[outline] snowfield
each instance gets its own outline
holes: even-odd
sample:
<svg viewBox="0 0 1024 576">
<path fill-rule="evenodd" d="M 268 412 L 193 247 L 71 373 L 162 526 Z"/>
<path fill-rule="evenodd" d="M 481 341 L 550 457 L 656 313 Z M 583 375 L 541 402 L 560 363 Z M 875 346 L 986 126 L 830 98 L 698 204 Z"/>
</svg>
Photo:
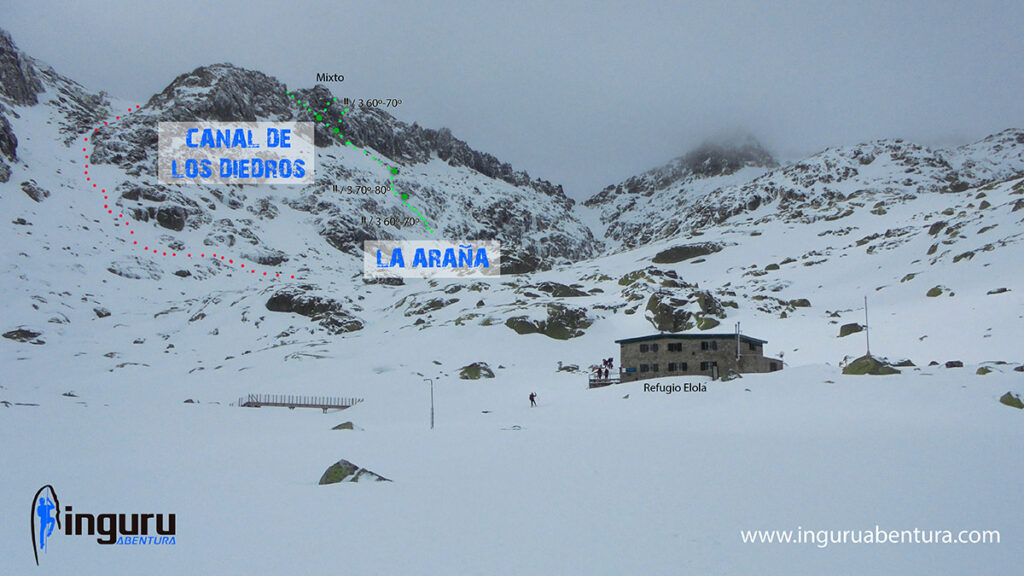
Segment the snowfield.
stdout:
<svg viewBox="0 0 1024 576">
<path fill-rule="evenodd" d="M 429 431 L 429 391 L 422 378 L 399 369 L 376 376 L 346 353 L 296 371 L 288 362 L 260 367 L 257 387 L 250 372 L 226 372 L 203 392 L 172 368 L 83 382 L 74 376 L 37 380 L 39 406 L 3 410 L 2 538 L 3 557 L 26 574 L 32 564 L 26 510 L 37 487 L 48 482 L 79 511 L 176 512 L 178 537 L 174 547 L 101 546 L 88 537 L 57 537 L 41 563 L 42 573 L 267 573 L 311 573 L 333 568 L 376 574 L 602 574 L 769 573 L 1012 574 L 1020 537 L 1019 461 L 1011 455 L 1020 438 L 1020 412 L 997 403 L 998 395 L 1021 382 L 1019 373 L 975 376 L 967 370 L 930 369 L 892 377 L 845 377 L 829 366 L 810 366 L 719 383 L 697 378 L 662 379 L 660 383 L 704 382 L 707 392 L 645 393 L 641 382 L 588 391 L 579 376 L 552 376 L 547 362 L 519 362 L 489 381 L 435 380 L 437 429 Z M 875 529 L 992 529 L 1001 531 L 1001 544 L 956 545 L 896 544 L 743 544 L 740 530 L 807 529 Z M 362 395 L 367 401 L 341 413 L 228 406 L 236 390 L 338 391 Z M 322 470 L 341 457 L 392 479 L 391 483 L 316 485 Z M 71 386 L 92 391 L 79 399 L 59 397 L 55 391 Z M 331 431 L 341 421 L 353 421 L 360 431 Z M 536 390 L 540 406 L 531 409 L 525 396 Z M 180 404 L 184 395 L 197 395 L 200 404 Z"/>
</svg>

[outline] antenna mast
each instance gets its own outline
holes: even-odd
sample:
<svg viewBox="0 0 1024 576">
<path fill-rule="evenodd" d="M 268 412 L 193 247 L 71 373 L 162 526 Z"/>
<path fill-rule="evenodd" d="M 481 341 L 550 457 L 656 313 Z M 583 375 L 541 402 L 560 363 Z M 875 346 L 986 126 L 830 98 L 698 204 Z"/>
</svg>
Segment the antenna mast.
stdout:
<svg viewBox="0 0 1024 576">
<path fill-rule="evenodd" d="M 864 299 L 865 323 L 866 349 L 866 353 L 869 358 L 871 356 L 870 351 L 870 344 L 868 314 L 868 307 L 867 298 L 865 294 Z"/>
<path fill-rule="evenodd" d="M 736 338 L 736 351 L 737 373 L 738 371 L 738 367 L 740 360 L 740 324 L 738 321 L 735 326 Z"/>
</svg>

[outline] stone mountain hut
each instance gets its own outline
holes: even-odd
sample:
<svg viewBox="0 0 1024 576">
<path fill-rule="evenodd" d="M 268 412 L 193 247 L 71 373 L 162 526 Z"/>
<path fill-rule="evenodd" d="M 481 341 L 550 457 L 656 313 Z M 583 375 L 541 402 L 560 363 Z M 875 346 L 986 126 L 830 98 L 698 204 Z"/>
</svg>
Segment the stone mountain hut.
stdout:
<svg viewBox="0 0 1024 576">
<path fill-rule="evenodd" d="M 736 332 L 731 334 L 661 334 L 624 339 L 615 341 L 620 347 L 620 376 L 622 382 L 681 375 L 697 375 L 710 376 L 714 379 L 731 372 L 742 373 L 763 373 L 781 370 L 784 364 L 781 360 L 764 356 L 763 348 L 765 341 Z"/>
</svg>

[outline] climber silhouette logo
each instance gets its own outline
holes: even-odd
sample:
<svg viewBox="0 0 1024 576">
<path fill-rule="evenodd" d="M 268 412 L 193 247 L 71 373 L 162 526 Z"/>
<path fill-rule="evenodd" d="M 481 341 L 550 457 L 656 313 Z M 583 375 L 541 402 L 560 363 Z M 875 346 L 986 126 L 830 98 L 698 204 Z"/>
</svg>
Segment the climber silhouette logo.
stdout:
<svg viewBox="0 0 1024 576">
<path fill-rule="evenodd" d="M 31 527 L 34 557 L 38 567 L 39 564 L 39 550 L 46 552 L 48 540 L 52 534 L 55 526 L 60 529 L 59 500 L 53 487 L 48 484 L 39 489 L 32 500 L 31 521 Z M 37 529 L 37 518 L 38 520 L 38 532 Z"/>
</svg>

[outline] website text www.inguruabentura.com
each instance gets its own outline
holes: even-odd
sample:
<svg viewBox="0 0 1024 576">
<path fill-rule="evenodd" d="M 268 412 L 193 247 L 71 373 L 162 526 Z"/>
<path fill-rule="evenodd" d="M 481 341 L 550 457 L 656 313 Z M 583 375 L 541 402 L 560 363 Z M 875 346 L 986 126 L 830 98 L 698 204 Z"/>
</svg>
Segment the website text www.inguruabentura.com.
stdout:
<svg viewBox="0 0 1024 576">
<path fill-rule="evenodd" d="M 740 530 L 740 536 L 743 543 L 752 544 L 812 544 L 821 549 L 834 544 L 1000 544 L 1001 537 L 999 530 L 926 530 L 917 528 L 897 530 L 885 530 L 877 525 L 872 529 L 848 530 L 817 530 L 805 529 L 799 526 L 794 530 Z"/>
</svg>

